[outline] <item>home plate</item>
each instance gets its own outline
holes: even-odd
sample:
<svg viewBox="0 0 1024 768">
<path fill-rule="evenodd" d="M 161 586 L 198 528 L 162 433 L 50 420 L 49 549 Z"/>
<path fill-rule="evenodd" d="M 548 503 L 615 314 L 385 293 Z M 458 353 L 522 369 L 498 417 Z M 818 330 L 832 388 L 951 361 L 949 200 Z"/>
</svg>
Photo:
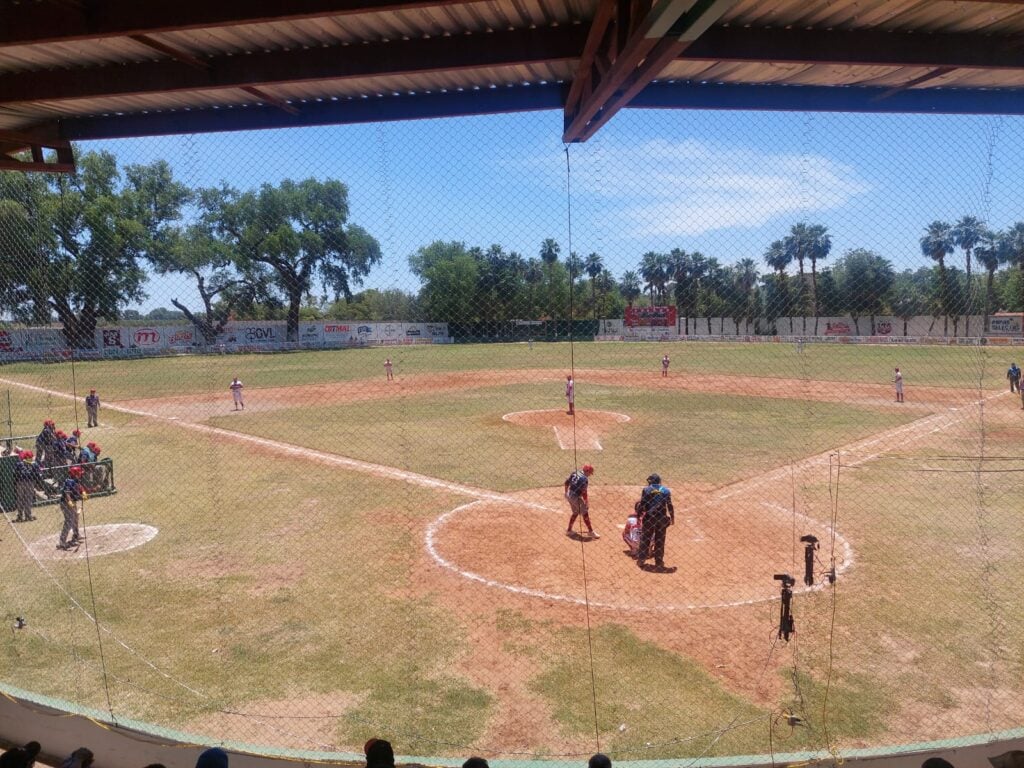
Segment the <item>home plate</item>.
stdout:
<svg viewBox="0 0 1024 768">
<path fill-rule="evenodd" d="M 120 523 L 91 526 L 85 529 L 86 539 L 76 549 L 60 550 L 55 547 L 59 542 L 59 534 L 44 537 L 30 544 L 29 548 L 33 556 L 39 559 L 58 560 L 83 559 L 87 557 L 98 557 L 128 550 L 149 542 L 157 535 L 159 529 L 145 524 Z"/>
<path fill-rule="evenodd" d="M 574 430 L 570 425 L 553 427 L 559 445 L 562 450 L 569 450 L 575 448 L 586 450 L 603 450 L 598 434 L 594 429 L 585 427 L 578 427 Z"/>
</svg>

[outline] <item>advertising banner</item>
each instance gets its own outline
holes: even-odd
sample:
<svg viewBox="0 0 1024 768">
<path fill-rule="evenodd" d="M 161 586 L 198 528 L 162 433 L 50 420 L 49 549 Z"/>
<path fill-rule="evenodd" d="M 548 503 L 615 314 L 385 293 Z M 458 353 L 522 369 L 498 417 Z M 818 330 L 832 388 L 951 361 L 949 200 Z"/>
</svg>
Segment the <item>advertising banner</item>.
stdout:
<svg viewBox="0 0 1024 768">
<path fill-rule="evenodd" d="M 675 327 L 677 319 L 677 312 L 675 306 L 645 306 L 643 307 L 627 307 L 625 311 L 625 326 L 630 327 L 650 327 L 654 326 L 661 327 L 669 326 Z"/>
<path fill-rule="evenodd" d="M 1010 336 L 1021 335 L 1022 331 L 1024 317 L 1020 314 L 1016 314 L 1008 315 L 994 315 L 989 318 L 989 324 L 988 333 L 1000 336 Z"/>
</svg>

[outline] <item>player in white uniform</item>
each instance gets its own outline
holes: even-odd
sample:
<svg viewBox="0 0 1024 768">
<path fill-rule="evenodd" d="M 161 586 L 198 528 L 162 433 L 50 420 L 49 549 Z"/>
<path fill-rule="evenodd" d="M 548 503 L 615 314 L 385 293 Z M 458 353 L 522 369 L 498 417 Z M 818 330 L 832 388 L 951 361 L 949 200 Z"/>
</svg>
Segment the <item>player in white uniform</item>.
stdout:
<svg viewBox="0 0 1024 768">
<path fill-rule="evenodd" d="M 567 375 L 565 394 L 567 400 L 568 408 L 567 414 L 574 415 L 574 381 L 572 375 Z"/>
<path fill-rule="evenodd" d="M 234 410 L 245 409 L 242 391 L 243 389 L 243 384 L 236 376 L 229 386 L 232 393 L 234 404 Z"/>
<path fill-rule="evenodd" d="M 670 359 L 668 354 L 665 354 L 662 359 L 662 376 L 667 378 L 670 364 Z"/>
<path fill-rule="evenodd" d="M 896 401 L 901 403 L 904 402 L 903 384 L 903 376 L 898 367 L 895 369 L 893 382 L 895 387 Z"/>
<path fill-rule="evenodd" d="M 389 357 L 385 360 L 384 366 L 386 373 L 386 380 L 390 381 L 394 379 L 393 372 L 393 365 Z"/>
</svg>

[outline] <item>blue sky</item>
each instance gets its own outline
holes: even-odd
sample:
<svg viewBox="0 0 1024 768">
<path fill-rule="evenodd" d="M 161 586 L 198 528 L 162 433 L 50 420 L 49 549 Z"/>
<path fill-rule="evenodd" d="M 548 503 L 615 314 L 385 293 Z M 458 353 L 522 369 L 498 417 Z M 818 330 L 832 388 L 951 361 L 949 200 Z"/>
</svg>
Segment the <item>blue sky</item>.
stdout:
<svg viewBox="0 0 1024 768">
<path fill-rule="evenodd" d="M 84 148 L 109 148 L 125 163 L 168 159 L 178 177 L 195 187 L 225 182 L 244 189 L 289 178 L 339 178 L 350 186 L 351 221 L 365 227 L 380 240 L 385 257 L 365 285 L 416 290 L 418 281 L 408 272 L 407 255 L 435 239 L 461 240 L 471 245 L 497 244 L 535 257 L 542 239 L 552 237 L 582 254 L 598 251 L 615 276 L 635 267 L 645 251 L 698 250 L 727 264 L 749 255 L 759 261 L 766 247 L 799 219 L 826 225 L 833 237 L 833 259 L 852 247 L 868 247 L 891 259 L 899 269 L 925 264 L 917 242 L 926 224 L 937 218 L 952 221 L 968 213 L 1002 228 L 1023 217 L 1016 180 L 1022 178 L 1020 118 L 624 110 L 586 144 L 570 146 L 568 174 L 559 113 L 549 112 L 367 125 L 171 137 L 89 143 Z M 194 295 L 188 283 L 171 278 L 151 281 L 143 311 Z"/>
</svg>

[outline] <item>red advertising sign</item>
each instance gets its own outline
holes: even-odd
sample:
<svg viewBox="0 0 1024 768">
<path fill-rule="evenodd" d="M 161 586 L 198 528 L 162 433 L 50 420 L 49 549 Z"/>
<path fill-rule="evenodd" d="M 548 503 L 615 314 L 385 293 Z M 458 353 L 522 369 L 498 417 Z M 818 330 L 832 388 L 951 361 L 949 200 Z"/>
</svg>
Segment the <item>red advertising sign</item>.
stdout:
<svg viewBox="0 0 1024 768">
<path fill-rule="evenodd" d="M 139 328 L 135 330 L 133 338 L 136 346 L 157 346 L 160 342 L 161 336 L 159 331 L 154 328 Z"/>
<path fill-rule="evenodd" d="M 625 327 L 650 327 L 654 326 L 661 327 L 675 326 L 677 321 L 677 312 L 675 306 L 645 306 L 641 307 L 627 307 L 625 311 Z"/>
<path fill-rule="evenodd" d="M 830 322 L 826 324 L 825 335 L 830 336 L 849 335 L 851 331 L 851 328 L 849 324 L 845 322 Z"/>
</svg>

